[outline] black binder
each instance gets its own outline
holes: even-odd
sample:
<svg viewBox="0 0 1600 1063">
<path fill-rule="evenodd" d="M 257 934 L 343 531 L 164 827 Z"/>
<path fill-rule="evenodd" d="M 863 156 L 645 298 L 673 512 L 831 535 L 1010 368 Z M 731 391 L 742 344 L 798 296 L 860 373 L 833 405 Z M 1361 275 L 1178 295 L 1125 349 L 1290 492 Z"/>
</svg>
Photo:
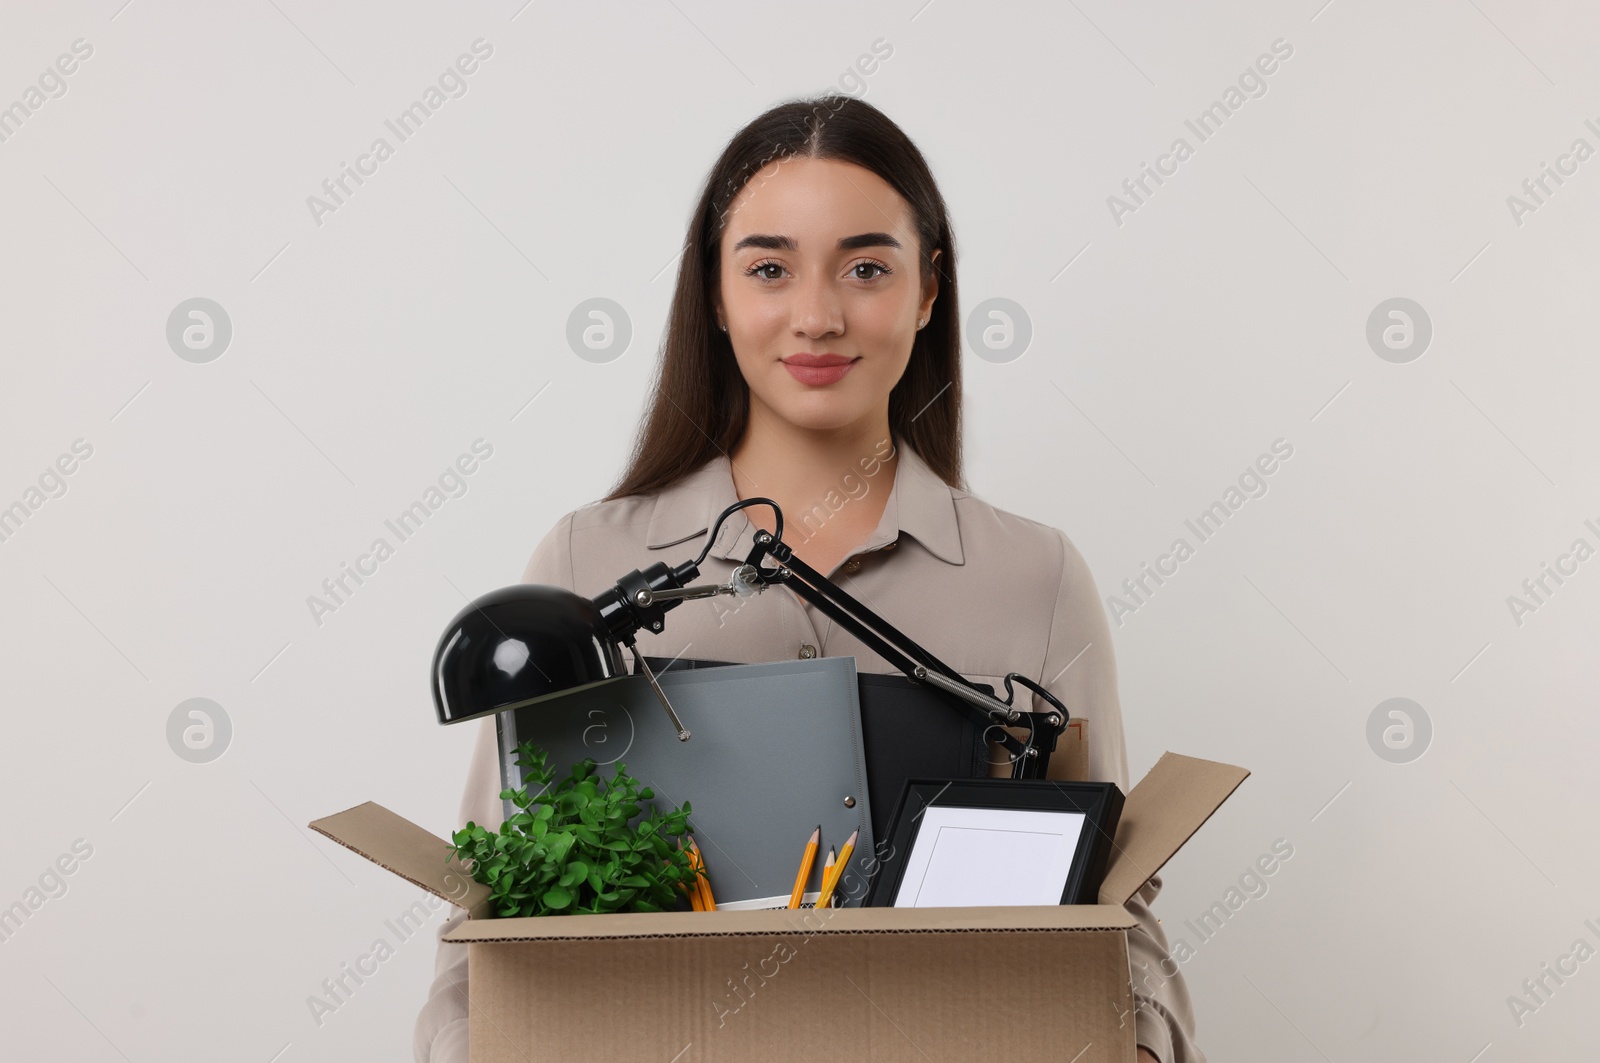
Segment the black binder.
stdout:
<svg viewBox="0 0 1600 1063">
<path fill-rule="evenodd" d="M 887 840 L 891 820 L 908 778 L 989 778 L 989 747 L 975 722 L 954 711 L 942 695 L 902 674 L 857 673 L 873 837 Z M 645 656 L 648 666 L 657 673 L 673 670 L 726 666 L 737 662 L 684 658 L 670 659 Z M 995 693 L 987 684 L 974 684 L 987 693 Z"/>
</svg>

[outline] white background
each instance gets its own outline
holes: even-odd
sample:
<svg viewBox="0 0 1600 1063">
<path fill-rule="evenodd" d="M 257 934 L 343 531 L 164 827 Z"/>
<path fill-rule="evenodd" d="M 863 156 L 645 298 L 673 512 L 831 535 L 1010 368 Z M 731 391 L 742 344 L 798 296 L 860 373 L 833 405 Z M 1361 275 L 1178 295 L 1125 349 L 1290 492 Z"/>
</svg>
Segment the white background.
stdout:
<svg viewBox="0 0 1600 1063">
<path fill-rule="evenodd" d="M 319 1027 L 306 1001 L 421 894 L 303 828 L 309 820 L 372 798 L 442 834 L 452 829 L 473 736 L 434 723 L 425 672 L 442 625 L 469 598 L 514 580 L 552 522 L 613 484 L 644 400 L 691 204 L 709 165 L 733 131 L 776 101 L 829 88 L 880 37 L 893 48 L 863 88 L 929 156 L 956 223 L 963 315 L 990 297 L 1022 305 L 1034 334 L 1021 358 L 965 361 L 971 487 L 980 498 L 1066 530 L 1110 595 L 1281 437 L 1295 453 L 1114 635 L 1134 778 L 1167 749 L 1248 766 L 1254 774 L 1169 868 L 1156 912 L 1197 950 L 1184 967 L 1212 1060 L 1587 1060 L 1600 970 L 1584 966 L 1519 1026 L 1506 1002 L 1597 918 L 1595 644 L 1600 562 L 1591 559 L 1518 625 L 1506 601 L 1598 519 L 1594 265 L 1600 161 L 1591 159 L 1518 225 L 1506 200 L 1600 120 L 1599 18 L 1579 4 L 1458 3 L 976 4 L 944 0 L 776 8 L 731 3 L 355 5 L 104 0 L 90 5 L 7 4 L 0 14 L 0 105 L 18 97 L 79 37 L 94 53 L 0 148 L 0 506 L 16 501 L 80 437 L 94 453 L 0 550 L 5 716 L 0 906 L 18 900 L 78 838 L 93 854 L 0 950 L 0 1021 L 17 1056 L 106 1061 L 403 1059 L 432 972 L 432 940 L 413 938 Z M 494 456 L 336 612 L 315 623 L 306 602 L 481 436 Z M 494 55 L 334 213 L 314 222 L 306 202 L 479 37 Z M 565 341 L 568 314 L 595 296 L 625 307 L 635 339 L 615 362 L 580 360 Z M 168 314 L 193 296 L 224 306 L 235 335 L 216 361 L 180 360 L 165 340 Z M 1366 343 L 1368 314 L 1396 296 L 1424 306 L 1435 334 L 1420 359 L 1391 363 Z M 220 703 L 234 731 L 220 759 L 190 764 L 168 746 L 167 718 L 193 696 Z M 1393 763 L 1368 738 L 1368 716 L 1394 696 L 1420 704 L 1433 728 L 1421 758 Z M 1203 145 L 1185 127 L 1281 37 L 1294 55 Z M 1206 943 L 1184 930 L 1281 838 L 1294 852 Z M 1196 153 L 1118 225 L 1106 199 L 1182 135 Z"/>
</svg>

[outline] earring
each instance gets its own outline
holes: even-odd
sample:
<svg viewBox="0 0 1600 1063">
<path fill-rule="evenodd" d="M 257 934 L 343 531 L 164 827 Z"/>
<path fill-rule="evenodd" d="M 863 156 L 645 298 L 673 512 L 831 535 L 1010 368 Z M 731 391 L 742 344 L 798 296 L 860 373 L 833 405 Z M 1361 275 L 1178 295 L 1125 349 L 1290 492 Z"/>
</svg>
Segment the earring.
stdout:
<svg viewBox="0 0 1600 1063">
<path fill-rule="evenodd" d="M 725 323 L 719 323 L 719 327 L 722 331 L 727 332 L 727 327 Z"/>
<path fill-rule="evenodd" d="M 917 329 L 920 330 L 925 327 L 927 323 L 927 319 L 925 318 L 918 321 L 917 325 Z"/>
</svg>

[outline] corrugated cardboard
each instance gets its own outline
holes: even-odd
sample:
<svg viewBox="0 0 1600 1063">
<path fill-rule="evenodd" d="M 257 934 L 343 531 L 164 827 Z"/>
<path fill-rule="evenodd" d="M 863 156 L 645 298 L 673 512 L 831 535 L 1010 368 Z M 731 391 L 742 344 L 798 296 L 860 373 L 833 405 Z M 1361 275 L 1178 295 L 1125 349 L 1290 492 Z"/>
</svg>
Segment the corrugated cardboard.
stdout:
<svg viewBox="0 0 1600 1063">
<path fill-rule="evenodd" d="M 1115 840 L 1113 853 L 1099 894 L 1100 903 L 1123 905 L 1174 855 L 1250 773 L 1243 768 L 1166 752 L 1126 797 Z"/>
<path fill-rule="evenodd" d="M 309 823 L 310 827 L 425 890 L 469 911 L 474 918 L 488 915 L 489 888 L 475 881 L 468 870 L 454 859 L 452 847 L 423 828 L 372 802 L 366 802 L 347 810 Z"/>
<path fill-rule="evenodd" d="M 805 1063 L 841 1055 L 873 1063 L 987 1059 L 1123 1063 L 1135 1060 L 1133 1004 L 1126 933 L 1135 923 L 1123 904 L 1178 850 L 1249 774 L 1241 768 L 1167 753 L 1129 794 L 1098 905 L 649 913 L 501 919 L 487 917 L 486 890 L 449 860 L 449 844 L 371 802 L 309 824 L 314 829 L 471 913 L 446 939 L 468 944 L 471 1063 L 539 1063 L 543 1061 Z"/>
<path fill-rule="evenodd" d="M 1081 717 L 1072 717 L 1059 735 L 1055 749 L 1051 756 L 1052 777 L 1067 781 L 1088 781 L 1088 740 L 1086 732 L 1087 721 Z M 997 741 L 990 741 L 990 777 L 1009 777 L 1011 768 L 1006 749 Z M 1026 728 L 1006 727 L 1006 731 L 1019 740 L 1026 741 L 1032 738 Z"/>
</svg>

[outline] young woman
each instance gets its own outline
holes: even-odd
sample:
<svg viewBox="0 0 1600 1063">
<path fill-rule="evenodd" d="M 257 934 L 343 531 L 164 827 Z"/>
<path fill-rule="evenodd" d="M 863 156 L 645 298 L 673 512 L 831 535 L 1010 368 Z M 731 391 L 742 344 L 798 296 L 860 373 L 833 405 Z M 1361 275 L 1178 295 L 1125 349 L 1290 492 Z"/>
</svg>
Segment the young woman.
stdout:
<svg viewBox="0 0 1600 1063">
<path fill-rule="evenodd" d="M 627 470 L 607 498 L 564 515 L 535 550 L 523 579 L 594 596 L 628 570 L 693 557 L 717 515 L 740 498 L 767 496 L 783 507 L 786 541 L 806 561 L 968 678 L 1003 691 L 1003 675 L 1016 670 L 1048 688 L 1088 730 L 1088 778 L 1129 784 L 1110 632 L 1088 566 L 1061 531 L 987 505 L 962 487 L 960 341 L 954 244 L 944 204 L 922 154 L 892 121 L 861 99 L 833 96 L 778 105 L 734 136 L 711 171 L 690 226 L 652 401 Z M 849 654 L 863 672 L 893 672 L 891 665 L 781 585 L 745 599 L 718 598 L 679 605 L 663 633 L 639 632 L 641 653 L 743 662 Z M 1135 977 L 1135 1025 L 1141 1063 L 1201 1063 L 1189 994 L 1149 905 L 1161 886 L 1157 876 L 1127 906 L 1139 923 L 1128 935 Z M 466 949 L 441 942 L 435 984 L 415 1030 L 418 1061 L 466 1061 Z M 494 828 L 503 820 L 494 721 L 481 726 L 460 818 Z M 749 553 L 757 524 L 772 528 L 770 509 L 751 507 L 732 514 L 702 564 L 701 582 L 723 582 Z M 1063 778 L 1068 759 L 1055 757 L 1049 774 Z"/>
</svg>

